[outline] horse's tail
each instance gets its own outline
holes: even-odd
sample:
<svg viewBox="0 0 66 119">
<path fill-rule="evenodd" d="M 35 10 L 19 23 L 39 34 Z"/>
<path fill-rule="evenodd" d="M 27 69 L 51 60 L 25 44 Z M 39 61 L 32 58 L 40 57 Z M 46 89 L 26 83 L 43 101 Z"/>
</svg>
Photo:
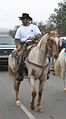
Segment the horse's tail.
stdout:
<svg viewBox="0 0 66 119">
<path fill-rule="evenodd" d="M 14 69 L 10 69 L 12 68 L 8 66 L 8 72 L 10 79 L 12 79 L 13 80 L 15 76 L 15 72 Z"/>
<path fill-rule="evenodd" d="M 54 69 L 55 70 L 55 74 L 61 77 L 61 68 L 59 58 L 58 58 L 55 64 Z"/>
<path fill-rule="evenodd" d="M 12 54 L 10 54 L 8 60 L 8 72 L 10 79 L 14 80 L 15 72 L 14 65 L 13 67 L 14 63 L 13 65 L 13 59 Z"/>
</svg>

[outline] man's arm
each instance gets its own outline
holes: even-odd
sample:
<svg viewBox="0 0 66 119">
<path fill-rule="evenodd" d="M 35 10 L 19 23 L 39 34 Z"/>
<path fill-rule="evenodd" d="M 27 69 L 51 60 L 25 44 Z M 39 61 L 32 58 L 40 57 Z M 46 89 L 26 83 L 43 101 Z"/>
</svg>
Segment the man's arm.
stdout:
<svg viewBox="0 0 66 119">
<path fill-rule="evenodd" d="M 20 39 L 16 38 L 15 37 L 15 41 L 16 49 L 18 49 L 18 47 L 20 44 Z"/>
</svg>

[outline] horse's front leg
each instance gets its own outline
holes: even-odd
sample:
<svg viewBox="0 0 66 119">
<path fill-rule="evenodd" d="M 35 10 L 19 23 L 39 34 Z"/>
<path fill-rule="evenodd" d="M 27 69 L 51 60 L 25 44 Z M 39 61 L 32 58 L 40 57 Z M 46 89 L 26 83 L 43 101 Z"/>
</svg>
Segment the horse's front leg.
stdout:
<svg viewBox="0 0 66 119">
<path fill-rule="evenodd" d="M 19 106 L 20 104 L 20 96 L 19 92 L 20 82 L 18 81 L 16 81 L 14 86 L 16 98 L 16 105 Z"/>
<path fill-rule="evenodd" d="M 34 109 L 34 102 L 36 94 L 35 84 L 35 80 L 33 76 L 32 75 L 30 79 L 29 82 L 30 80 L 31 90 L 32 96 L 30 108 L 33 109 Z"/>
<path fill-rule="evenodd" d="M 39 80 L 39 86 L 38 99 L 38 104 L 37 102 L 38 111 L 42 111 L 42 93 L 44 84 L 44 80 Z"/>
</svg>

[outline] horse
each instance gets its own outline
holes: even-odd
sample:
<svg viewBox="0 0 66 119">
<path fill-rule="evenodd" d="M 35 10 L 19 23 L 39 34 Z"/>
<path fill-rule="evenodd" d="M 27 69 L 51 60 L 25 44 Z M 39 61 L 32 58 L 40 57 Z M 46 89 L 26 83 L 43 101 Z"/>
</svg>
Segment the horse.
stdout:
<svg viewBox="0 0 66 119">
<path fill-rule="evenodd" d="M 55 71 L 55 74 L 61 78 L 62 78 L 64 87 L 64 92 L 66 92 L 66 88 L 65 79 L 66 65 L 66 49 L 64 47 L 59 54 L 59 56 L 55 64 L 55 69 L 54 67 Z"/>
<path fill-rule="evenodd" d="M 46 79 L 47 81 L 47 76 L 49 68 L 49 65 L 48 54 L 52 55 L 55 58 L 59 57 L 58 56 L 58 49 L 56 44 L 53 38 L 52 39 L 48 33 L 43 36 L 42 37 L 36 46 L 32 48 L 25 60 L 25 64 L 28 71 L 28 79 L 31 86 L 31 90 L 32 98 L 30 106 L 31 109 L 34 109 L 34 100 L 36 96 L 35 80 L 37 80 L 38 78 L 39 82 L 39 86 L 38 99 L 37 105 L 38 109 L 38 111 L 41 111 L 42 109 L 42 103 L 41 105 L 42 95 L 43 89 Z M 20 99 L 19 88 L 20 84 L 18 81 L 18 84 L 15 78 L 15 64 L 16 58 L 11 54 L 10 53 L 8 60 L 8 69 L 10 76 L 13 79 L 14 83 L 13 85 L 15 90 L 16 96 L 16 104 L 19 105 L 20 105 Z"/>
</svg>

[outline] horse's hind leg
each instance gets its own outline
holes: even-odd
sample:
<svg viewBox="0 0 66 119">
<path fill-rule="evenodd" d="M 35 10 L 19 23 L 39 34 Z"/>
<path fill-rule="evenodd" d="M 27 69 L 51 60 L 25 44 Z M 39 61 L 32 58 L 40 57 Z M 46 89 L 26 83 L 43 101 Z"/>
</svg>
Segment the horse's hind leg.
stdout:
<svg viewBox="0 0 66 119">
<path fill-rule="evenodd" d="M 38 104 L 37 102 L 38 111 L 42 111 L 42 94 L 44 83 L 45 82 L 41 80 L 39 83 L 39 87 L 38 98 Z"/>
<path fill-rule="evenodd" d="M 34 79 L 33 75 L 32 77 L 31 75 L 30 82 L 31 88 L 32 96 L 30 108 L 33 109 L 34 109 L 34 102 L 36 94 L 35 84 Z"/>
<path fill-rule="evenodd" d="M 16 96 L 16 105 L 19 106 L 20 104 L 20 98 L 19 91 L 20 83 L 21 82 L 17 81 L 14 83 L 14 87 Z"/>
</svg>

